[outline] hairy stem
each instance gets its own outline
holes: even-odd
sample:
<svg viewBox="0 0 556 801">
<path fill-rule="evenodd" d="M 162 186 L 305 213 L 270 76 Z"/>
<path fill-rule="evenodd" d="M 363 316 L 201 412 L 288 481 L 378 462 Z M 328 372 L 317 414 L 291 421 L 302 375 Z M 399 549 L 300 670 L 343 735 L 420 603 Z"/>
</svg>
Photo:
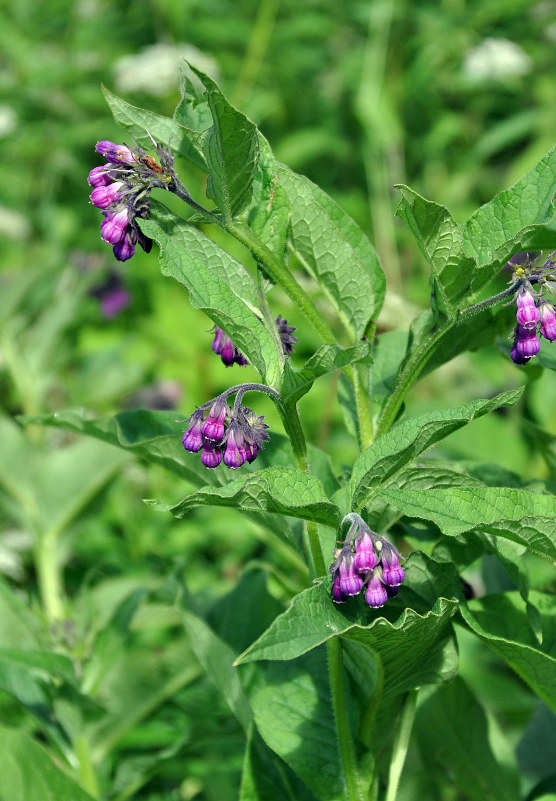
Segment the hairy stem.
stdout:
<svg viewBox="0 0 556 801">
<path fill-rule="evenodd" d="M 393 748 L 389 771 L 387 792 L 384 801 L 395 801 L 401 776 L 407 753 L 415 714 L 418 692 L 416 689 L 408 693 L 405 700 Z"/>
<path fill-rule="evenodd" d="M 360 801 L 361 797 L 358 786 L 356 761 L 353 742 L 346 711 L 341 641 L 340 637 L 333 637 L 326 642 L 329 676 L 336 728 L 347 801 Z"/>
<path fill-rule="evenodd" d="M 37 573 L 37 581 L 44 611 L 49 623 L 64 618 L 63 584 L 57 552 L 57 537 L 47 532 L 39 535 L 39 539 L 35 553 L 35 565 Z"/>
</svg>

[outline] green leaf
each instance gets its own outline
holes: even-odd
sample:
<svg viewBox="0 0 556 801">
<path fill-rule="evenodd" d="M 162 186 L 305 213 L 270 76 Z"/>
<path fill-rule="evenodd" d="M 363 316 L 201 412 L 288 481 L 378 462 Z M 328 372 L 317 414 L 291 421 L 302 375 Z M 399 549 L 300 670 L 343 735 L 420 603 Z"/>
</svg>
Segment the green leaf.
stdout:
<svg viewBox="0 0 556 801">
<path fill-rule="evenodd" d="M 343 324 L 353 340 L 359 340 L 364 334 L 369 322 L 376 318 L 382 306 L 385 292 L 385 278 L 376 253 L 366 236 L 351 218 L 325 193 L 305 177 L 297 175 L 282 165 L 278 165 L 278 180 L 287 193 L 291 210 L 291 234 L 294 251 L 303 265 L 320 284 L 336 309 Z"/>
<path fill-rule="evenodd" d="M 370 342 L 363 342 L 346 348 L 333 344 L 323 344 L 301 369 L 293 367 L 289 361 L 286 363 L 280 391 L 283 401 L 296 402 L 309 391 L 313 383 L 317 378 L 353 363 L 371 361 L 370 348 Z"/>
<path fill-rule="evenodd" d="M 390 431 L 376 439 L 374 443 L 361 454 L 355 463 L 349 485 L 352 508 L 361 508 L 367 501 L 370 493 L 401 470 L 406 464 L 457 429 L 499 407 L 514 405 L 520 399 L 523 388 L 499 394 L 496 398 L 472 401 L 454 408 L 436 412 L 429 412 L 396 424 Z"/>
<path fill-rule="evenodd" d="M 248 225 L 262 242 L 279 257 L 283 259 L 286 243 L 286 238 L 290 212 L 289 202 L 285 190 L 278 182 L 276 164 L 271 148 L 266 139 L 258 131 L 259 151 L 259 159 L 253 183 L 253 194 L 247 215 Z"/>
<path fill-rule="evenodd" d="M 46 801 L 52 799 L 56 801 L 93 801 L 92 797 L 87 794 L 68 776 L 56 767 L 46 750 L 39 745 L 28 735 L 16 730 L 0 727 L 0 774 L 2 778 L 0 785 L 0 801 L 13 801 L 17 799 L 23 801 Z"/>
<path fill-rule="evenodd" d="M 531 688 L 556 714 L 556 684 L 554 680 L 556 673 L 556 597 L 532 591 L 528 596 L 540 613 L 543 632 L 543 642 L 540 646 L 528 617 L 526 603 L 518 592 L 508 592 L 501 595 L 491 595 L 462 606 L 460 611 L 465 622 L 471 630 L 501 656 Z"/>
<path fill-rule="evenodd" d="M 487 720 L 485 713 L 462 679 L 456 678 L 453 682 L 435 688 L 418 708 L 415 723 L 417 739 L 424 764 L 433 771 L 440 763 L 448 773 L 441 786 L 446 786 L 449 777 L 455 782 L 463 797 L 476 801 L 517 801 L 520 797 L 517 775 L 500 764 L 493 753 L 489 740 Z"/>
<path fill-rule="evenodd" d="M 200 149 L 199 136 L 191 131 L 187 131 L 176 121 L 130 104 L 112 93 L 102 86 L 104 95 L 116 122 L 131 134 L 138 144 L 148 150 L 153 150 L 153 144 L 149 132 L 156 142 L 163 144 L 171 149 L 173 153 L 181 156 L 187 159 L 197 167 L 206 172 L 207 167 L 205 159 Z"/>
<path fill-rule="evenodd" d="M 309 790 L 277 755 L 267 747 L 254 727 L 247 741 L 244 761 L 239 801 L 274 801 L 278 798 L 290 801 L 316 801 L 315 797 Z"/>
<path fill-rule="evenodd" d="M 469 294 L 471 281 L 475 265 L 473 259 L 464 254 L 463 238 L 460 227 L 455 221 L 445 207 L 424 198 L 404 185 L 396 185 L 402 196 L 396 213 L 406 224 L 412 232 L 431 268 L 433 280 L 433 295 L 436 306 L 446 317 L 453 318 Z"/>
<path fill-rule="evenodd" d="M 476 531 L 507 539 L 525 546 L 536 555 L 556 561 L 556 496 L 538 495 L 523 490 L 499 487 L 469 488 L 430 489 L 425 491 L 406 489 L 377 489 L 377 494 L 409 516 L 433 521 L 445 535 L 453 536 Z"/>
<path fill-rule="evenodd" d="M 339 525 L 341 520 L 340 511 L 327 497 L 319 479 L 294 468 L 272 467 L 237 479 L 222 487 L 205 487 L 188 496 L 170 509 L 173 515 L 182 519 L 193 509 L 200 506 L 230 506 L 253 512 L 268 512 L 310 520 L 328 525 Z"/>
<path fill-rule="evenodd" d="M 243 114 L 230 105 L 214 81 L 191 64 L 191 69 L 200 79 L 206 90 L 206 96 L 213 120 L 213 126 L 206 132 L 203 147 L 209 171 L 207 196 L 214 200 L 224 216 L 228 223 L 250 203 L 253 183 L 256 174 L 259 155 L 259 144 L 256 126 Z"/>
<path fill-rule="evenodd" d="M 198 90 L 194 83 L 188 79 L 185 71 L 180 66 L 179 71 L 180 93 L 180 100 L 174 113 L 174 120 L 182 127 L 194 132 L 202 132 L 211 127 L 213 121 L 211 112 L 203 92 Z M 198 140 L 202 143 L 202 139 Z"/>
<path fill-rule="evenodd" d="M 389 331 L 380 334 L 373 350 L 374 361 L 370 371 L 371 395 L 373 403 L 381 407 L 394 388 L 399 370 L 406 353 L 408 342 L 408 333 L 404 331 Z"/>
<path fill-rule="evenodd" d="M 476 273 L 470 291 L 475 292 L 487 283 L 501 268 L 516 251 L 524 250 L 539 227 L 549 222 L 554 214 L 554 196 L 556 192 L 556 145 L 530 170 L 508 189 L 498 194 L 495 198 L 478 209 L 462 227 L 465 253 L 476 261 Z"/>
<path fill-rule="evenodd" d="M 283 363 L 283 354 L 279 352 L 273 337 L 256 304 L 256 290 L 253 280 L 245 268 L 224 250 L 190 224 L 178 218 L 161 204 L 157 204 L 149 219 L 141 222 L 142 231 L 159 242 L 161 269 L 163 274 L 174 278 L 188 288 L 192 305 L 201 309 L 220 327 L 227 333 L 268 385 L 275 386 L 279 384 Z"/>
<path fill-rule="evenodd" d="M 283 759 L 307 785 L 320 801 L 338 801 L 345 797 L 341 772 L 341 763 L 332 708 L 328 675 L 324 651 L 320 649 L 286 664 L 268 664 L 259 669 L 259 682 L 251 697 L 251 703 L 257 728 L 267 745 Z"/>
</svg>

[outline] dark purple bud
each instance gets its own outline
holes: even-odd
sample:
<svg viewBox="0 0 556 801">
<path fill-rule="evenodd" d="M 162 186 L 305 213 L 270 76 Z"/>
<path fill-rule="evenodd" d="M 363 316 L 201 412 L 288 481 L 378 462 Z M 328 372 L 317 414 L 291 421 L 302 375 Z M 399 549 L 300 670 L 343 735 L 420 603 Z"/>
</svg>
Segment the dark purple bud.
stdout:
<svg viewBox="0 0 556 801">
<path fill-rule="evenodd" d="M 216 401 L 213 405 L 207 418 L 202 427 L 202 434 L 208 439 L 215 441 L 221 441 L 225 432 L 225 421 L 228 414 L 228 408 L 225 401 Z"/>
<path fill-rule="evenodd" d="M 204 444 L 201 459 L 203 465 L 210 469 L 215 468 L 222 462 L 222 452 L 219 446 L 216 445 L 212 442 L 207 440 Z"/>
<path fill-rule="evenodd" d="M 332 598 L 335 603 L 342 603 L 346 602 L 348 596 L 343 592 L 340 586 L 340 579 L 338 575 L 334 581 L 332 587 Z"/>
<path fill-rule="evenodd" d="M 540 328 L 542 336 L 546 339 L 552 342 L 556 341 L 556 314 L 553 307 L 547 303 L 543 303 L 540 313 L 541 315 L 541 324 Z"/>
<path fill-rule="evenodd" d="M 123 239 L 113 246 L 113 252 L 115 257 L 120 261 L 125 261 L 132 257 L 134 253 L 137 240 L 136 234 L 132 231 L 128 229 Z"/>
<path fill-rule="evenodd" d="M 516 299 L 517 303 L 517 309 L 516 318 L 518 323 L 522 328 L 531 329 L 535 328 L 540 319 L 540 312 L 536 305 L 534 297 L 528 290 L 519 292 Z"/>
<path fill-rule="evenodd" d="M 222 347 L 222 340 L 223 336 L 226 336 L 223 331 L 219 327 L 215 326 L 215 336 L 211 347 L 212 347 L 213 352 L 220 356 Z"/>
<path fill-rule="evenodd" d="M 275 320 L 282 346 L 285 355 L 289 355 L 294 351 L 294 346 L 297 342 L 297 338 L 292 333 L 297 329 L 293 326 L 288 326 L 288 321 L 279 315 Z"/>
<path fill-rule="evenodd" d="M 378 562 L 373 546 L 373 541 L 367 532 L 365 532 L 362 538 L 355 541 L 355 549 L 354 566 L 356 570 L 363 574 L 372 572 Z"/>
<path fill-rule="evenodd" d="M 129 221 L 128 212 L 127 208 L 124 208 L 119 211 L 105 214 L 107 215 L 101 224 L 101 235 L 103 240 L 108 243 L 113 245 L 118 243 L 124 238 Z"/>
<path fill-rule="evenodd" d="M 397 552 L 390 546 L 384 545 L 382 553 L 382 582 L 387 585 L 392 586 L 399 586 L 403 581 L 405 577 L 405 573 L 403 569 L 400 565 Z"/>
<path fill-rule="evenodd" d="M 121 182 L 114 182 L 104 186 L 97 186 L 92 192 L 90 196 L 91 201 L 97 208 L 104 209 L 108 208 L 111 204 L 121 200 L 121 190 L 126 186 Z"/>
<path fill-rule="evenodd" d="M 258 449 L 256 443 L 251 444 L 245 441 L 245 449 L 248 463 L 252 463 L 257 457 Z"/>
<path fill-rule="evenodd" d="M 95 188 L 109 185 L 113 180 L 109 172 L 109 165 L 101 165 L 92 169 L 89 174 L 88 179 L 89 185 Z"/>
<path fill-rule="evenodd" d="M 385 605 L 388 598 L 388 594 L 386 588 L 376 573 L 372 573 L 367 583 L 365 594 L 365 599 L 368 605 L 374 608 L 379 608 Z"/>
<path fill-rule="evenodd" d="M 121 163 L 131 165 L 135 163 L 135 160 L 129 148 L 124 145 L 119 145 L 107 140 L 102 140 L 96 143 L 95 151 L 104 157 L 110 162 L 114 164 L 119 164 Z"/>
<path fill-rule="evenodd" d="M 231 469 L 236 469 L 242 466 L 247 460 L 247 454 L 244 445 L 244 436 L 236 424 L 232 423 L 228 430 L 226 442 L 226 446 L 223 458 L 224 464 Z"/>
<path fill-rule="evenodd" d="M 228 367 L 234 363 L 235 359 L 235 355 L 234 353 L 235 349 L 233 344 L 229 337 L 223 332 L 221 348 L 220 353 L 222 362 Z"/>
<path fill-rule="evenodd" d="M 185 450 L 194 453 L 199 451 L 203 445 L 202 426 L 202 416 L 196 415 L 192 415 L 190 424 L 182 439 L 182 443 Z"/>
<path fill-rule="evenodd" d="M 520 327 L 518 331 L 516 346 L 517 355 L 522 358 L 530 358 L 536 356 L 540 349 L 540 342 L 537 336 L 535 329 L 526 329 Z"/>
<path fill-rule="evenodd" d="M 339 582 L 340 590 L 347 596 L 357 595 L 361 590 L 363 586 L 363 580 L 356 571 L 353 564 L 353 557 L 347 553 L 342 559 L 339 566 Z"/>
</svg>

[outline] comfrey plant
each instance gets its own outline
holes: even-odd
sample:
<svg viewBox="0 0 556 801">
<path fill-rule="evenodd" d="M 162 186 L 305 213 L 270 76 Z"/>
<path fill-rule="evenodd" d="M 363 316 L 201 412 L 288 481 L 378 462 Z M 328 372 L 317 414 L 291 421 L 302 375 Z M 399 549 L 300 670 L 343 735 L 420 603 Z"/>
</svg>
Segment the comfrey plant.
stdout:
<svg viewBox="0 0 556 801">
<path fill-rule="evenodd" d="M 190 638 L 190 647 L 246 732 L 240 799 L 395 800 L 401 776 L 407 797 L 440 797 L 446 784 L 456 785 L 451 797 L 519 798 L 519 777 L 506 758 L 512 746 L 491 742 L 492 715 L 469 684 L 458 674 L 458 641 L 462 641 L 463 674 L 470 677 L 469 653 L 484 654 L 484 644 L 519 677 L 520 684 L 555 710 L 556 600 L 537 583 L 530 587 L 530 558 L 556 561 L 556 501 L 550 481 L 531 483 L 492 464 L 450 462 L 440 449 L 432 459 L 423 455 L 450 434 L 499 409 L 519 404 L 523 388 L 511 388 L 495 396 L 412 417 L 404 417 L 404 402 L 417 380 L 467 350 L 496 342 L 507 365 L 508 382 L 515 384 L 531 370 L 530 358 L 549 371 L 556 367 L 550 343 L 555 341 L 553 196 L 556 192 L 556 149 L 551 150 L 530 172 L 459 225 L 445 208 L 400 185 L 398 216 L 406 223 L 430 268 L 431 306 L 414 321 L 409 332 L 376 332 L 385 293 L 385 277 L 375 250 L 358 225 L 319 187 L 275 161 L 270 145 L 248 118 L 231 106 L 212 79 L 195 69 L 202 92 L 183 82 L 181 99 L 172 120 L 137 108 L 107 92 L 108 104 L 133 146 L 102 141 L 96 149 L 108 162 L 91 172 L 92 202 L 103 211 L 102 237 L 114 247 L 116 259 L 130 259 L 137 241 L 146 250 L 157 241 L 162 273 L 179 281 L 215 326 L 212 349 L 230 369 L 258 380 L 230 386 L 192 411 L 184 427 L 167 413 L 120 413 L 117 424 L 61 413 L 45 422 L 74 428 L 136 451 L 186 480 L 190 493 L 169 509 L 179 519 L 198 506 L 229 506 L 244 511 L 305 571 L 299 580 L 283 578 L 289 602 L 276 617 L 276 602 L 248 571 L 240 592 L 204 611 L 201 600 L 193 610 L 185 591 L 175 600 Z M 357 454 L 352 465 L 336 472 L 326 453 L 308 443 L 297 404 L 321 376 L 337 372 L 342 411 Z M 185 176 L 190 164 L 207 175 L 206 201 L 192 197 L 176 174 L 175 155 Z M 476 576 L 486 556 L 506 576 L 505 592 L 488 595 Z M 275 404 L 283 433 L 243 403 L 246 392 L 255 411 L 260 392 Z M 308 326 L 322 340 L 318 349 L 302 364 L 292 349 L 297 339 L 305 346 Z M 161 189 L 185 202 L 183 217 L 164 206 Z M 508 301 L 518 308 L 513 348 L 508 342 Z M 513 273 L 509 288 L 489 290 L 490 283 L 501 280 L 510 258 Z M 273 306 L 287 296 L 289 324 Z M 529 423 L 539 444 L 554 437 Z M 545 249 L 550 257 L 513 258 Z"/>
</svg>

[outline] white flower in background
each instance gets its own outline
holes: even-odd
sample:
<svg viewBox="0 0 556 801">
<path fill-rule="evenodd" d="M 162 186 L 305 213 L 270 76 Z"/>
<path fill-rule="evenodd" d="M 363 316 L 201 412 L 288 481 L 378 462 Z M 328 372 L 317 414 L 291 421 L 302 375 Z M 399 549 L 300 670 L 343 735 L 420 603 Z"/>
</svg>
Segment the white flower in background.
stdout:
<svg viewBox="0 0 556 801">
<path fill-rule="evenodd" d="M 183 59 L 190 61 L 202 71 L 217 80 L 219 70 L 216 61 L 202 52 L 192 45 L 183 43 L 174 45 L 162 44 L 157 44 L 144 48 L 139 54 L 122 56 L 114 65 L 115 81 L 118 90 L 123 93 L 130 91 L 140 91 L 153 95 L 166 95 L 175 90 L 178 84 L 178 66 L 185 67 Z M 192 74 L 187 70 L 189 78 L 196 81 Z"/>
<path fill-rule="evenodd" d="M 0 105 L 0 138 L 7 136 L 13 132 L 17 128 L 18 120 L 14 109 L 7 105 Z"/>
<path fill-rule="evenodd" d="M 486 38 L 477 46 L 466 51 L 463 69 L 466 76 L 474 80 L 491 79 L 499 80 L 528 73 L 532 67 L 532 61 L 525 51 L 517 44 L 507 39 Z"/>
</svg>

